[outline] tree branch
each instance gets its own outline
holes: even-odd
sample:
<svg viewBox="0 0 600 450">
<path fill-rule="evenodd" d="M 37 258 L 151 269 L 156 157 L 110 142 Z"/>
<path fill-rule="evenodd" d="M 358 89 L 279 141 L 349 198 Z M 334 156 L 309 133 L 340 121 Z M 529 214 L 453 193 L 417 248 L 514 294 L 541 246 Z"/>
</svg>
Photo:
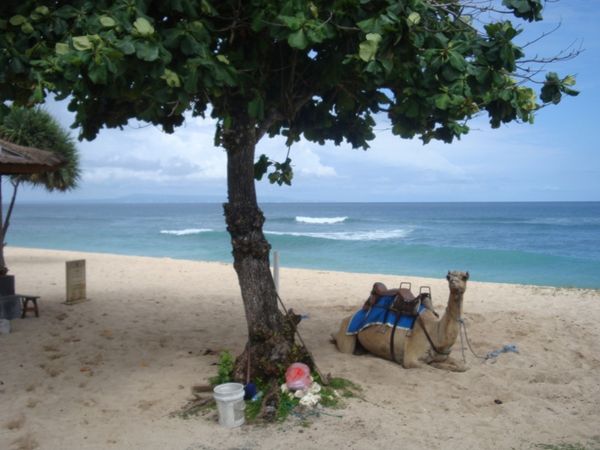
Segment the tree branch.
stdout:
<svg viewBox="0 0 600 450">
<path fill-rule="evenodd" d="M 2 237 L 3 241 L 6 234 L 9 226 L 10 220 L 14 207 L 17 193 L 21 180 L 17 179 L 18 180 L 11 180 L 11 184 L 13 185 L 13 191 L 11 199 L 2 228 Z"/>
</svg>

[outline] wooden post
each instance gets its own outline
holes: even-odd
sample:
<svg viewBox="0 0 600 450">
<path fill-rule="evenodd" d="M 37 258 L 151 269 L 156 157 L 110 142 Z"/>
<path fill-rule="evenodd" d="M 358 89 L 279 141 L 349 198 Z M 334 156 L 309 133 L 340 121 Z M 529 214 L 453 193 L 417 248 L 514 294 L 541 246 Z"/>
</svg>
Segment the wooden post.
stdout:
<svg viewBox="0 0 600 450">
<path fill-rule="evenodd" d="M 274 251 L 273 260 L 273 276 L 276 290 L 279 294 L 279 253 L 278 251 Z"/>
<path fill-rule="evenodd" d="M 86 261 L 84 260 L 66 261 L 66 303 L 69 304 L 77 303 L 86 300 Z"/>
</svg>

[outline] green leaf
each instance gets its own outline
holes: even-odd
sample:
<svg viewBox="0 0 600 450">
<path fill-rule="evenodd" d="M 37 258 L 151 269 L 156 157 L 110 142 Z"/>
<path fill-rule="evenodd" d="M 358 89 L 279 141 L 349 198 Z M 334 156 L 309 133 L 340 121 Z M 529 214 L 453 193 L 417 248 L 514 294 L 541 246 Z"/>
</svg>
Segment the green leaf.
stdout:
<svg viewBox="0 0 600 450">
<path fill-rule="evenodd" d="M 450 104 L 450 97 L 446 94 L 441 94 L 434 97 L 435 99 L 435 104 L 437 108 L 442 110 L 446 110 Z"/>
<path fill-rule="evenodd" d="M 306 32 L 307 38 L 311 43 L 320 43 L 324 41 L 327 36 L 326 37 L 325 29 L 323 28 L 318 28 L 316 29 L 310 29 Z"/>
<path fill-rule="evenodd" d="M 157 44 L 149 42 L 141 41 L 135 43 L 136 55 L 139 59 L 150 62 L 158 59 L 159 55 L 159 49 Z"/>
<path fill-rule="evenodd" d="M 392 73 L 394 60 L 391 57 L 389 58 L 380 59 L 379 61 L 383 67 L 387 75 Z"/>
<path fill-rule="evenodd" d="M 145 37 L 150 36 L 155 32 L 154 28 L 150 22 L 146 19 L 142 17 L 138 17 L 134 22 L 133 25 L 138 34 Z"/>
<path fill-rule="evenodd" d="M 12 17 L 11 17 L 9 21 L 11 25 L 15 26 L 19 26 L 27 22 L 27 20 L 24 16 L 20 15 L 16 15 Z"/>
<path fill-rule="evenodd" d="M 413 13 L 410 13 L 407 19 L 407 22 L 410 27 L 411 27 L 420 23 L 421 19 L 421 15 L 420 14 L 416 12 L 411 12 Z"/>
<path fill-rule="evenodd" d="M 181 85 L 181 81 L 177 73 L 169 69 L 165 68 L 164 72 L 161 78 L 164 79 L 169 87 L 180 87 Z"/>
<path fill-rule="evenodd" d="M 374 60 L 376 55 L 379 43 L 381 40 L 381 35 L 377 33 L 370 33 L 366 35 L 366 40 L 359 44 L 359 58 L 364 61 L 367 62 Z"/>
<path fill-rule="evenodd" d="M 434 36 L 443 47 L 445 47 L 447 46 L 449 41 L 447 37 L 442 33 L 439 32 L 434 34 Z"/>
<path fill-rule="evenodd" d="M 201 3 L 201 9 L 204 14 L 211 15 L 215 15 L 218 13 L 217 12 L 211 4 L 206 0 L 202 0 Z"/>
<path fill-rule="evenodd" d="M 197 88 L 198 78 L 198 73 L 196 69 L 188 69 L 184 77 L 184 87 L 185 91 L 191 94 L 195 93 Z"/>
<path fill-rule="evenodd" d="M 264 101 L 262 97 L 258 96 L 251 100 L 248 104 L 248 113 L 251 117 L 259 120 L 264 117 Z"/>
<path fill-rule="evenodd" d="M 88 75 L 91 81 L 96 84 L 107 84 L 107 67 L 103 64 L 92 63 L 88 70 Z"/>
<path fill-rule="evenodd" d="M 266 155 L 262 154 L 259 158 L 259 159 L 254 165 L 254 177 L 255 179 L 260 181 L 268 169 L 268 167 L 272 165 L 272 163 L 268 158 Z"/>
<path fill-rule="evenodd" d="M 50 12 L 49 8 L 46 6 L 39 6 L 34 9 L 34 12 L 44 16 L 48 15 Z"/>
<path fill-rule="evenodd" d="M 22 32 L 26 34 L 30 34 L 34 32 L 34 29 L 30 22 L 26 22 L 20 26 Z"/>
<path fill-rule="evenodd" d="M 226 85 L 231 86 L 235 85 L 235 81 L 230 72 L 230 70 L 228 67 L 218 66 L 216 65 L 212 67 L 215 79 L 221 82 Z"/>
<path fill-rule="evenodd" d="M 375 42 L 377 45 L 381 41 L 382 37 L 380 34 L 376 33 L 369 33 L 366 35 L 366 39 L 371 42 Z"/>
<path fill-rule="evenodd" d="M 182 38 L 181 45 L 180 47 L 183 53 L 187 55 L 203 55 L 205 48 L 199 43 L 197 41 L 194 37 L 188 34 L 184 34 Z"/>
<path fill-rule="evenodd" d="M 136 52 L 136 48 L 135 48 L 133 40 L 129 37 L 126 37 L 122 40 L 117 42 L 116 45 L 117 48 L 126 55 L 130 55 Z"/>
<path fill-rule="evenodd" d="M 538 21 L 543 19 L 541 13 L 543 6 L 540 0 L 503 0 L 503 5 L 512 10 L 514 15 L 529 21 Z"/>
<path fill-rule="evenodd" d="M 448 51 L 449 62 L 452 67 L 459 71 L 463 71 L 466 67 L 466 63 L 463 57 L 460 53 L 454 51 L 450 51 L 449 53 Z"/>
<path fill-rule="evenodd" d="M 72 38 L 73 46 L 76 50 L 80 51 L 84 51 L 88 50 L 92 48 L 92 44 L 88 36 L 76 36 Z"/>
<path fill-rule="evenodd" d="M 219 55 L 216 56 L 216 59 L 221 62 L 228 65 L 230 64 L 229 59 L 228 60 L 227 56 L 219 54 Z"/>
<path fill-rule="evenodd" d="M 116 21 L 111 17 L 107 16 L 101 16 L 99 19 L 100 22 L 103 27 L 110 28 L 114 27 L 116 25 Z"/>
<path fill-rule="evenodd" d="M 56 43 L 55 46 L 55 53 L 58 55 L 64 55 L 68 53 L 69 53 L 69 45 L 65 43 Z"/>
<path fill-rule="evenodd" d="M 299 30 L 303 26 L 306 21 L 304 17 L 289 16 L 281 15 L 277 17 L 284 25 L 290 29 L 295 31 Z"/>
<path fill-rule="evenodd" d="M 35 87 L 34 91 L 31 98 L 32 99 L 34 103 L 38 103 L 42 102 L 44 98 L 42 85 L 38 83 Z"/>
<path fill-rule="evenodd" d="M 364 33 L 376 32 L 380 31 L 380 28 L 375 18 L 370 18 L 364 20 L 357 23 L 357 25 Z"/>
<path fill-rule="evenodd" d="M 292 48 L 296 48 L 302 50 L 307 47 L 309 43 L 303 29 L 299 29 L 299 30 L 293 33 L 288 36 L 288 43 Z"/>
<path fill-rule="evenodd" d="M 25 68 L 24 64 L 23 63 L 19 57 L 15 57 L 10 60 L 10 66 L 11 70 L 15 73 L 20 73 L 24 72 Z"/>
<path fill-rule="evenodd" d="M 562 81 L 562 84 L 566 86 L 571 86 L 575 85 L 576 81 L 575 77 L 571 75 L 567 75 Z"/>
</svg>

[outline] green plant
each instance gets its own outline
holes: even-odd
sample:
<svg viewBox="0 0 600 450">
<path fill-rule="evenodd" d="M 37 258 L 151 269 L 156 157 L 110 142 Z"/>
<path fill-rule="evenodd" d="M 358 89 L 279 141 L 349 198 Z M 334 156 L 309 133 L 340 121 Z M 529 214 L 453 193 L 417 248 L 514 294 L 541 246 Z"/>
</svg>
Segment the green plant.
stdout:
<svg viewBox="0 0 600 450">
<path fill-rule="evenodd" d="M 245 417 L 246 421 L 250 423 L 255 421 L 259 414 L 261 410 L 262 405 L 261 399 L 246 401 L 245 413 Z"/>
<path fill-rule="evenodd" d="M 321 403 L 324 407 L 336 409 L 342 408 L 344 406 L 341 398 L 347 398 L 360 397 L 359 393 L 362 389 L 359 385 L 345 378 L 336 377 L 330 379 L 328 385 L 322 387 L 321 393 Z"/>
<path fill-rule="evenodd" d="M 234 364 L 234 359 L 229 351 L 226 350 L 220 353 L 218 367 L 218 372 L 216 376 L 209 379 L 210 384 L 214 386 L 225 383 L 231 381 L 231 375 L 233 370 Z"/>
<path fill-rule="evenodd" d="M 285 421 L 292 412 L 299 404 L 299 399 L 298 399 L 287 394 L 283 394 L 281 397 L 276 414 L 277 421 L 281 422 Z"/>
</svg>

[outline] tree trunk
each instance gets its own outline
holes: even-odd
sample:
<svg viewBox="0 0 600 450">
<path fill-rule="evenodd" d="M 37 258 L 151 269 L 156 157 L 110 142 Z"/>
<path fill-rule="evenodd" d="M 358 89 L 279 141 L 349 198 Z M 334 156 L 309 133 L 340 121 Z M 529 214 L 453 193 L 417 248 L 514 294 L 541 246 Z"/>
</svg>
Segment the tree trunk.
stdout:
<svg viewBox="0 0 600 450">
<path fill-rule="evenodd" d="M 228 203 L 224 204 L 224 213 L 233 248 L 234 266 L 237 273 L 244 305 L 248 329 L 248 342 L 244 351 L 237 359 L 233 375 L 237 380 L 245 381 L 248 370 L 251 379 L 272 379 L 280 376 L 290 363 L 299 360 L 307 361 L 307 355 L 303 348 L 294 344 L 295 324 L 291 323 L 279 310 L 276 290 L 270 270 L 269 257 L 270 246 L 263 233 L 262 229 L 265 218 L 257 203 L 254 176 L 254 155 L 256 139 L 255 124 L 242 116 L 235 118 L 232 128 L 223 132 L 222 141 L 228 156 L 227 174 L 228 186 Z"/>
<path fill-rule="evenodd" d="M 2 212 L 3 201 L 2 194 L 2 179 L 0 175 L 0 276 L 4 276 L 8 273 L 8 269 L 6 266 L 4 251 L 6 244 L 5 240 L 15 203 L 18 188 L 20 184 L 20 180 L 12 181 L 13 191 L 7 212 L 5 217 L 3 217 Z"/>
</svg>

